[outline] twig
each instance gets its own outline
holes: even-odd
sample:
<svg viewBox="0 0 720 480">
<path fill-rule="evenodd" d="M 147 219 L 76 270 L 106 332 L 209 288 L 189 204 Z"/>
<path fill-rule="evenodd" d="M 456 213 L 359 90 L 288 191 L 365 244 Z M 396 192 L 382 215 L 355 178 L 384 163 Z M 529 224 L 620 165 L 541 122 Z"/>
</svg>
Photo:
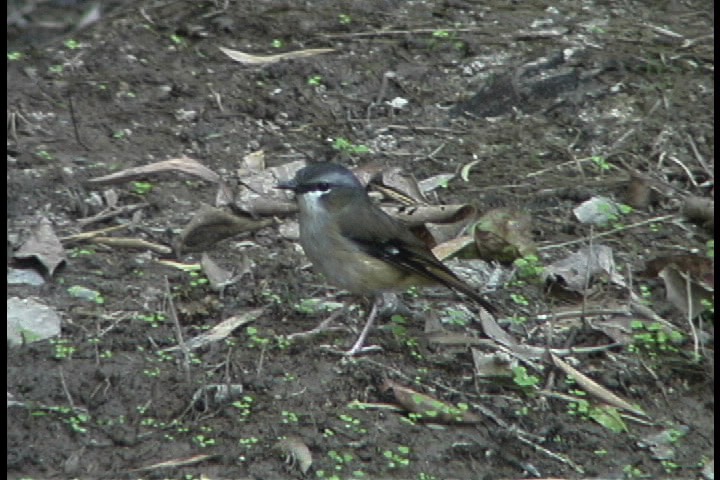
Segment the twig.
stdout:
<svg viewBox="0 0 720 480">
<path fill-rule="evenodd" d="M 354 38 L 380 36 L 393 36 L 397 35 L 434 33 L 440 30 L 452 33 L 476 33 L 487 34 L 486 28 L 476 27 L 471 27 L 469 28 L 422 28 L 406 30 L 380 30 L 360 32 L 337 34 L 321 34 L 320 36 L 327 38 Z"/>
<path fill-rule="evenodd" d="M 185 372 L 187 381 L 190 382 L 190 353 L 184 341 L 175 306 L 172 297 L 167 276 L 165 276 L 164 279 L 165 292 L 168 300 L 168 313 L 172 320 L 174 325 L 177 342 L 183 356 L 183 365 Z"/>
<path fill-rule="evenodd" d="M 63 371 L 62 366 L 59 366 L 58 369 L 59 376 L 62 388 L 65 395 L 72 410 L 75 411 L 76 409 L 72 396 L 69 391 L 65 380 Z"/>
<path fill-rule="evenodd" d="M 707 163 L 703 157 L 700 153 L 692 136 L 688 134 L 688 140 L 692 149 L 696 159 L 711 179 L 714 179 L 714 174 L 709 167 Z"/>
<path fill-rule="evenodd" d="M 286 340 L 294 341 L 300 339 L 305 339 L 324 332 L 332 331 L 347 330 L 343 327 L 329 327 L 328 325 L 335 321 L 344 310 L 337 310 L 331 314 L 328 318 L 324 320 L 314 328 L 308 331 L 298 332 L 285 336 Z"/>
<path fill-rule="evenodd" d="M 148 249 L 160 254 L 167 255 L 173 252 L 172 248 L 168 246 L 148 241 L 143 239 L 123 237 L 94 237 L 89 239 L 90 243 L 99 244 L 119 248 Z"/>
<path fill-rule="evenodd" d="M 690 275 L 688 273 L 682 274 L 681 274 L 685 279 L 686 286 L 687 306 L 687 320 L 690 327 L 693 339 L 693 343 L 694 357 L 696 359 L 700 358 L 699 353 L 699 338 L 695 326 L 693 322 L 693 314 L 695 313 L 693 309 L 692 294 L 692 287 Z"/>
<path fill-rule="evenodd" d="M 642 226 L 653 223 L 657 223 L 679 217 L 674 214 L 657 217 L 620 227 L 594 235 L 596 239 L 612 235 L 619 232 Z M 537 250 L 543 251 L 586 242 L 585 238 L 584 238 L 556 244 L 540 246 Z"/>
<path fill-rule="evenodd" d="M 76 140 L 86 151 L 90 151 L 90 149 L 82 140 L 80 136 L 77 124 L 72 97 L 73 96 L 68 96 L 69 109 L 71 117 L 74 133 Z"/>
<path fill-rule="evenodd" d="M 103 221 L 125 214 L 131 213 L 141 208 L 149 206 L 149 203 L 140 203 L 138 204 L 133 204 L 117 207 L 107 209 L 93 216 L 80 219 L 77 221 L 81 225 L 85 225 Z"/>
<path fill-rule="evenodd" d="M 88 240 L 100 236 L 127 228 L 131 225 L 129 224 L 122 224 L 88 232 L 83 232 L 65 237 L 60 238 L 60 242 L 67 243 L 78 242 Z"/>
<path fill-rule="evenodd" d="M 694 178 L 690 169 L 681 161 L 675 157 L 671 155 L 668 155 L 667 158 L 668 158 L 673 162 L 680 166 L 682 170 L 683 170 L 690 180 L 692 184 L 695 188 L 699 186 L 695 179 Z"/>
<path fill-rule="evenodd" d="M 551 451 L 522 436 L 518 435 L 518 440 L 525 444 L 530 446 L 536 450 L 556 460 L 569 466 L 579 473 L 584 475 L 584 469 L 569 458 L 557 453 Z"/>
</svg>

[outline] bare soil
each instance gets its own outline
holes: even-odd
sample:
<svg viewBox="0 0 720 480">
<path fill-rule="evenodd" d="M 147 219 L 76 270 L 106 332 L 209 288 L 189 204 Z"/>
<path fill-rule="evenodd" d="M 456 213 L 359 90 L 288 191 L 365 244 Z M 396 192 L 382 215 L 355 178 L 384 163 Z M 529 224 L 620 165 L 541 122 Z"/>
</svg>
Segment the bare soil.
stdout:
<svg viewBox="0 0 720 480">
<path fill-rule="evenodd" d="M 152 191 L 139 194 L 132 184 L 93 187 L 87 179 L 185 154 L 204 163 L 235 188 L 241 183 L 240 159 L 261 148 L 270 167 L 294 160 L 334 160 L 353 167 L 372 164 L 399 168 L 419 179 L 457 171 L 474 160 L 467 182 L 456 178 L 434 198 L 439 203 L 471 203 L 481 211 L 505 206 L 530 213 L 543 264 L 567 256 L 600 232 L 579 224 L 571 212 L 578 203 L 598 194 L 629 203 L 628 188 L 640 172 L 653 188 L 615 231 L 601 238 L 636 291 L 642 286 L 652 307 L 687 339 L 668 351 L 648 351 L 627 345 L 566 358 L 581 372 L 645 410 L 648 418 L 626 419 L 627 432 L 615 433 L 572 408 L 576 387 L 546 360 L 537 388 L 477 377 L 468 347 L 442 347 L 427 341 L 422 319 L 458 306 L 458 298 L 438 289 L 405 298 L 413 314 L 402 339 L 386 320 L 372 332 L 370 342 L 384 347 L 381 352 L 349 360 L 332 352 L 350 347 L 367 306 L 327 286 L 311 269 L 296 243 L 281 236 L 277 224 L 217 244 L 208 253 L 224 268 L 247 272 L 221 293 L 156 260 L 173 258 L 146 251 L 67 243 L 68 262 L 43 286 L 8 285 L 8 297 L 36 297 L 62 314 L 63 352 L 55 339 L 8 349 L 7 388 L 18 402 L 7 410 L 7 478 L 348 478 L 463 479 L 536 478 L 697 478 L 714 456 L 713 321 L 701 324 L 703 359 L 694 362 L 692 332 L 686 317 L 667 302 L 661 279 L 639 277 L 647 260 L 671 254 L 704 253 L 712 233 L 678 215 L 684 195 L 712 198 L 714 158 L 714 11 L 711 1 L 540 2 L 398 1 L 102 1 L 99 21 L 80 29 L 79 20 L 92 2 L 21 2 L 8 7 L 8 52 L 23 55 L 8 62 L 7 215 L 9 257 L 42 215 L 50 220 L 60 237 L 134 221 L 122 234 L 169 245 L 202 205 L 215 203 L 215 185 L 177 175 L 149 179 Z M 508 283 L 486 294 L 500 312 L 500 324 L 524 343 L 564 349 L 613 343 L 578 318 L 554 323 L 539 315 L 581 306 L 582 298 L 559 301 L 548 296 L 542 283 Z M 352 407 L 352 402 L 394 403 L 379 387 L 386 378 L 451 404 L 465 403 L 482 421 L 455 425 L 415 421 L 397 410 Z M 178 345 L 178 336 L 169 311 L 166 278 L 184 340 L 192 338 L 231 316 L 263 309 L 252 325 L 189 355 L 161 350 Z M 329 313 L 300 311 L 294 306 L 309 298 L 340 301 L 351 308 L 334 323 L 345 328 L 287 343 L 282 336 L 314 329 Z M 218 46 L 263 55 L 310 48 L 333 48 L 334 52 L 259 66 L 245 66 L 229 59 Z M 101 211 L 100 194 L 113 187 L 122 205 L 147 201 L 143 210 L 87 225 L 78 221 Z M 308 446 L 314 460 L 304 476 L 278 447 L 284 436 Z M 642 440 L 663 431 L 684 431 L 664 457 Z M 627 302 L 627 290 L 605 286 L 593 304 L 610 309 Z M 193 395 L 208 385 L 234 385 L 243 392 L 225 400 Z M 76 299 L 67 290 L 77 284 L 101 292 L 102 305 Z M 338 137 L 369 148 L 370 153 L 331 148 Z M 189 252 L 176 260 L 195 264 L 200 256 Z M 409 101 L 402 109 L 388 103 L 398 97 Z M 526 317 L 524 325 L 505 319 Z"/>
</svg>

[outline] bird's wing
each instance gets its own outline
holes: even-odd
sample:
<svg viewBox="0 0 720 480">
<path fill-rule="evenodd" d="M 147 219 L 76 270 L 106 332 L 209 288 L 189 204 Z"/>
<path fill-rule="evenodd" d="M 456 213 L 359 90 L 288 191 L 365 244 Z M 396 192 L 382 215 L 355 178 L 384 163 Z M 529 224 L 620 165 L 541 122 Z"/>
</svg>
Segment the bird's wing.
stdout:
<svg viewBox="0 0 720 480">
<path fill-rule="evenodd" d="M 354 208 L 346 210 L 354 215 L 353 222 L 341 222 L 345 226 L 340 233 L 350 239 L 365 253 L 389 263 L 408 273 L 417 275 L 428 283 L 439 283 L 463 293 L 471 298 L 491 313 L 495 312 L 494 308 L 472 288 L 454 274 L 449 268 L 436 258 L 428 246 L 403 224 L 399 221 L 391 217 L 374 204 L 370 203 L 370 208 Z"/>
</svg>

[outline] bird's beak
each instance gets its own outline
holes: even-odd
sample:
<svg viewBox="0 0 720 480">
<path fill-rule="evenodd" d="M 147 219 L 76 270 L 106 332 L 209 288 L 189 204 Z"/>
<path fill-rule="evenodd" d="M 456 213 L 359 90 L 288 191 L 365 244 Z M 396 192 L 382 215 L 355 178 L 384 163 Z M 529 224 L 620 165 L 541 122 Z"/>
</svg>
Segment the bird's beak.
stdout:
<svg viewBox="0 0 720 480">
<path fill-rule="evenodd" d="M 292 190 L 294 191 L 297 187 L 297 182 L 293 179 L 289 179 L 291 180 L 283 181 L 280 182 L 274 187 L 278 189 Z"/>
</svg>

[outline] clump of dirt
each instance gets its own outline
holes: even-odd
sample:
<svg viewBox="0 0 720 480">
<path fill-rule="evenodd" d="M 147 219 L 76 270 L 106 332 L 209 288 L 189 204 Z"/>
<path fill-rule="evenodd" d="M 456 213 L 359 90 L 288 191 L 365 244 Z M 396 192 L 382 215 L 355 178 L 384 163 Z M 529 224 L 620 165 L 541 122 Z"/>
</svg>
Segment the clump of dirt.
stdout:
<svg viewBox="0 0 720 480">
<path fill-rule="evenodd" d="M 638 277 L 646 261 L 680 254 L 704 257 L 713 234 L 682 216 L 680 206 L 689 196 L 712 200 L 714 180 L 714 16 L 708 2 L 558 4 L 382 1 L 356 2 L 21 2 L 8 8 L 8 246 L 17 248 L 41 217 L 49 219 L 67 251 L 66 264 L 42 285 L 8 284 L 8 297 L 35 298 L 62 314 L 62 337 L 8 349 L 7 478 L 409 478 L 422 479 L 550 477 L 699 478 L 713 459 L 713 327 L 708 314 L 692 322 L 665 297 L 665 284 L 658 276 Z M 350 360 L 334 353 L 350 347 L 367 307 L 325 285 L 284 230 L 291 217 L 213 246 L 207 253 L 240 279 L 218 290 L 171 262 L 198 263 L 200 253 L 171 254 L 67 239 L 83 231 L 122 227 L 117 234 L 170 247 L 195 213 L 218 198 L 216 184 L 173 173 L 100 187 L 89 179 L 171 158 L 192 157 L 216 172 L 233 195 L 247 181 L 240 160 L 261 149 L 270 168 L 297 160 L 334 160 L 350 166 L 395 166 L 421 180 L 444 172 L 459 174 L 434 193 L 433 203 L 473 204 L 481 212 L 500 207 L 528 212 L 542 265 L 549 265 L 590 243 L 611 248 L 625 287 L 605 278 L 592 294 L 552 297 L 537 279 L 520 281 L 509 265 L 493 267 L 503 281 L 486 294 L 500 312 L 499 324 L 522 343 L 563 352 L 564 362 L 644 412 L 604 408 L 610 403 L 546 356 L 525 361 L 512 378 L 490 379 L 479 375 L 478 354 L 515 356 L 479 336 L 477 323 L 452 321 L 465 308 L 458 298 L 425 290 L 418 298 L 405 295 L 411 312 L 373 330 L 370 340 L 383 351 Z M 398 398 L 383 388 L 388 380 L 473 414 L 479 421 L 436 423 L 398 408 Z M 591 228 L 578 222 L 571 212 L 582 202 L 598 195 L 634 205 L 607 227 Z M 631 291 L 642 297 L 648 310 L 621 317 L 624 326 L 656 314 L 663 328 L 680 334 L 676 343 L 654 333 L 598 329 L 631 302 Z M 260 55 L 321 48 L 331 52 L 259 65 L 235 63 L 219 47 Z M 193 349 L 192 341 L 227 319 L 249 320 L 222 339 Z M 422 327 L 444 318 L 443 328 L 473 339 L 474 345 L 441 343 Z M 335 302 L 347 307 L 323 333 L 309 333 L 332 313 L 313 306 Z M 100 292 L 103 302 L 87 302 L 68 293 L 75 284 Z M 605 310 L 607 316 L 585 317 L 581 309 Z"/>
</svg>

